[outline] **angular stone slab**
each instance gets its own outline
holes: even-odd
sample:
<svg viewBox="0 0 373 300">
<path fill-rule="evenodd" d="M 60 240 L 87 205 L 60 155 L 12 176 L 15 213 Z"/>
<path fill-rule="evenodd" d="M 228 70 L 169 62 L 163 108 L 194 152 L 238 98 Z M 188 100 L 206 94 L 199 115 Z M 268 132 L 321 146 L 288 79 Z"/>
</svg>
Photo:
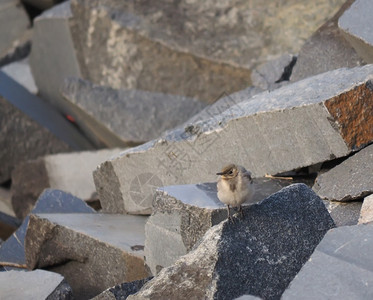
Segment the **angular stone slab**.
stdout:
<svg viewBox="0 0 373 300">
<path fill-rule="evenodd" d="M 334 226 L 333 222 L 319 197 L 304 184 L 294 184 L 281 190 L 259 203 L 248 207 L 244 209 L 245 217 L 241 219 L 236 217 L 234 223 L 225 221 L 207 231 L 203 238 L 193 250 L 175 262 L 172 266 L 163 269 L 154 279 L 150 281 L 136 294 L 127 299 L 233 299 L 242 295 L 247 294 L 258 296 L 265 299 L 278 299 L 287 286 L 310 256 L 327 231 Z"/>
<path fill-rule="evenodd" d="M 16 271 L 0 272 L 0 281 L 1 299 L 64 299 L 68 300 L 73 298 L 72 292 L 71 288 L 62 276 L 56 273 L 42 270 L 36 270 L 32 271 Z"/>
<path fill-rule="evenodd" d="M 46 189 L 40 196 L 31 213 L 95 213 L 95 211 L 85 203 L 85 202 L 70 194 L 57 190 Z M 25 265 L 26 261 L 25 256 L 24 242 L 29 221 L 29 216 L 27 216 L 17 231 L 13 233 L 11 237 L 4 242 L 0 248 L 0 262 L 5 262 L 20 265 Z M 6 269 L 13 269 L 10 267 L 6 267 Z"/>
<path fill-rule="evenodd" d="M 65 80 L 65 84 L 62 88 L 62 94 L 66 100 L 65 105 L 80 126 L 92 140 L 95 140 L 97 145 L 104 145 L 110 147 L 129 145 L 137 145 L 159 137 L 166 130 L 171 129 L 182 123 L 203 109 L 206 105 L 199 100 L 175 95 L 166 94 L 136 90 L 131 90 L 115 89 L 108 87 L 95 85 L 88 81 L 77 78 L 70 78 Z"/>
<path fill-rule="evenodd" d="M 350 68 L 366 64 L 359 56 L 354 49 L 346 40 L 343 36 L 338 27 L 338 19 L 351 5 L 356 0 L 347 0 L 342 6 L 336 14 L 324 24 L 310 37 L 306 41 L 300 50 L 297 59 L 297 61 L 293 69 L 290 80 L 294 82 L 302 79 L 329 71 L 345 67 Z"/>
<path fill-rule="evenodd" d="M 345 37 L 355 49 L 358 54 L 368 63 L 373 63 L 373 32 L 368 28 L 372 28 L 373 24 L 373 20 L 371 17 L 373 10 L 373 5 L 372 1 L 366 0 L 358 0 L 353 3 L 349 9 L 345 11 L 343 15 L 339 18 L 338 25 Z"/>
<path fill-rule="evenodd" d="M 152 279 L 152 277 L 148 278 L 131 282 L 125 283 L 120 284 L 106 290 L 92 299 L 93 300 L 112 300 L 119 299 L 117 300 L 125 299 L 130 295 L 137 293 L 142 287 L 145 283 Z"/>
<path fill-rule="evenodd" d="M 366 225 L 348 226 L 330 230 L 318 246 L 315 251 L 284 293 L 281 299 L 285 300 L 298 299 L 301 294 L 303 299 L 371 299 L 373 296 L 373 266 L 371 255 L 373 248 L 373 224 Z"/>
<path fill-rule="evenodd" d="M 373 170 L 373 145 L 370 145 L 360 151 L 337 166 L 327 172 L 320 175 L 317 178 L 313 189 L 321 198 L 336 201 L 348 201 L 361 198 L 372 193 L 373 193 L 373 182 L 372 178 Z"/>
<path fill-rule="evenodd" d="M 125 151 L 115 158 L 101 164 L 94 173 L 95 185 L 104 209 L 110 212 L 148 213 L 152 201 L 148 197 L 148 190 L 153 187 L 213 181 L 217 179 L 216 172 L 229 162 L 245 166 L 256 177 L 289 171 L 323 162 L 333 158 L 345 156 L 354 149 L 358 149 L 373 141 L 373 64 L 363 67 L 351 69 L 341 69 L 322 74 L 282 87 L 271 92 L 264 92 L 238 104 L 223 113 L 204 122 L 199 122 L 184 129 L 178 129 L 170 132 L 162 138 Z"/>
<path fill-rule="evenodd" d="M 170 186 L 159 188 L 155 194 L 153 202 L 153 212 L 146 223 L 145 230 L 145 257 L 147 266 L 151 269 L 152 274 L 156 275 L 163 267 L 167 267 L 176 261 L 181 256 L 190 251 L 198 240 L 205 234 L 208 229 L 226 219 L 227 219 L 227 212 L 226 205 L 220 202 L 217 196 L 217 189 L 216 182 L 191 185 L 184 185 Z M 278 191 L 283 187 L 292 183 L 288 181 L 274 180 L 266 178 L 254 179 L 254 186 L 256 193 L 251 201 L 242 205 L 248 205 L 259 202 L 274 193 Z"/>
<path fill-rule="evenodd" d="M 0 183 L 10 179 L 11 172 L 16 164 L 27 160 L 34 159 L 40 156 L 53 153 L 66 152 L 73 150 L 93 149 L 91 143 L 70 123 L 52 107 L 34 95 L 30 93 L 23 87 L 8 76 L 0 71 L 0 159 L 1 166 L 0 173 Z"/>
<path fill-rule="evenodd" d="M 69 22 L 71 18 L 70 1 L 66 1 L 44 12 L 34 20 L 34 32 L 32 42 L 32 49 L 30 57 L 30 64 L 33 75 L 41 97 L 49 101 L 62 112 L 67 113 L 63 105 L 64 101 L 60 93 L 60 88 L 65 78 L 71 76 L 81 77 L 80 65 L 77 58 L 76 50 L 71 37 Z"/>
<path fill-rule="evenodd" d="M 324 203 L 334 222 L 337 227 L 344 226 L 357 225 L 358 223 L 361 208 L 362 208 L 362 201 L 342 202 L 338 202 L 334 201 L 324 200 Z"/>
<path fill-rule="evenodd" d="M 358 224 L 362 224 L 366 223 L 373 222 L 373 195 L 371 195 L 366 197 L 365 196 L 363 204 L 361 208 L 360 215 L 359 219 Z"/>
<path fill-rule="evenodd" d="M 44 189 L 48 188 L 60 190 L 70 193 L 79 198 L 85 200 L 91 199 L 96 192 L 93 180 L 92 173 L 99 163 L 123 151 L 123 149 L 103 149 L 103 150 L 63 153 L 45 156 L 36 160 L 24 162 L 18 165 L 14 170 L 12 174 L 12 204 L 17 216 L 22 219 L 30 212 L 38 198 Z"/>
<path fill-rule="evenodd" d="M 26 256 L 27 266 L 32 269 L 37 268 L 47 268 L 63 275 L 72 287 L 75 297 L 90 298 L 117 284 L 142 279 L 150 276 L 145 269 L 143 254 L 145 217 L 140 216 L 120 215 L 88 214 L 39 214 L 30 216 L 30 222 L 25 241 Z"/>
</svg>

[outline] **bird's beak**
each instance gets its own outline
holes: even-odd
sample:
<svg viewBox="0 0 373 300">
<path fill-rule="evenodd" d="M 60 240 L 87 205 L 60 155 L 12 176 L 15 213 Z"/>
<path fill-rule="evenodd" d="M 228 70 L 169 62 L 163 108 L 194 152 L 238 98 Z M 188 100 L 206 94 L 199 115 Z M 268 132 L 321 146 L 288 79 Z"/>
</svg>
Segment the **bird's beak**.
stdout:
<svg viewBox="0 0 373 300">
<path fill-rule="evenodd" d="M 226 173 L 223 172 L 218 172 L 220 173 L 216 173 L 216 175 L 222 175 Z"/>
</svg>

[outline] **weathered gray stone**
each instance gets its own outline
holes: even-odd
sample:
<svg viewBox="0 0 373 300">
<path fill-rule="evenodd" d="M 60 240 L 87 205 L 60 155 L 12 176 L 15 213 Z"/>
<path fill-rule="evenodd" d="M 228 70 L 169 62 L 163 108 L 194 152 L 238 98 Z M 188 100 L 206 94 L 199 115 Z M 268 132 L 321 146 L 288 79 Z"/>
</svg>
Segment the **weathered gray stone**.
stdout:
<svg viewBox="0 0 373 300">
<path fill-rule="evenodd" d="M 138 145 L 158 137 L 166 130 L 176 127 L 203 109 L 207 105 L 198 100 L 181 96 L 135 90 L 113 89 L 109 87 L 95 85 L 88 81 L 76 78 L 68 78 L 65 82 L 62 92 L 65 99 L 66 106 L 79 125 L 98 145 L 102 144 L 109 147 L 129 145 Z"/>
<path fill-rule="evenodd" d="M 151 206 L 151 200 L 146 193 L 148 187 L 215 181 L 217 172 L 225 164 L 229 162 L 245 166 L 256 177 L 261 177 L 267 174 L 275 174 L 317 164 L 338 157 L 344 157 L 353 150 L 361 148 L 373 141 L 373 87 L 373 64 L 363 67 L 351 69 L 341 69 L 322 74 L 282 87 L 271 92 L 264 92 L 239 103 L 221 114 L 206 121 L 196 123 L 184 129 L 179 129 L 169 132 L 161 138 L 123 152 L 118 156 L 100 165 L 94 174 L 96 188 L 105 211 L 113 212 L 148 213 Z M 149 185 L 148 178 L 152 178 L 153 182 Z"/>
<path fill-rule="evenodd" d="M 227 219 L 227 213 L 226 206 L 217 199 L 217 191 L 216 182 L 192 185 L 186 185 L 170 186 L 159 188 L 155 195 L 153 203 L 153 213 L 149 218 L 145 227 L 145 255 L 146 263 L 154 275 L 158 273 L 163 267 L 167 267 L 176 261 L 181 256 L 190 251 L 198 240 L 205 234 L 208 229 L 226 219 Z M 254 187 L 256 192 L 252 200 L 244 205 L 249 205 L 260 201 L 272 194 L 278 191 L 283 187 L 292 183 L 288 181 L 274 180 L 264 178 L 254 180 Z"/>
<path fill-rule="evenodd" d="M 140 216 L 120 215 L 86 214 L 39 214 L 30 216 L 30 222 L 25 240 L 26 260 L 28 268 L 47 268 L 63 275 L 72 287 L 75 297 L 87 299 L 97 295 L 106 289 L 120 283 L 142 279 L 150 276 L 145 269 L 143 254 L 145 217 Z"/>
<path fill-rule="evenodd" d="M 84 62 L 83 77 L 102 85 L 183 95 L 193 97 L 211 102 L 224 92 L 230 93 L 247 87 L 250 82 L 250 69 L 257 64 L 266 61 L 270 56 L 279 55 L 285 52 L 295 53 L 299 50 L 302 40 L 308 37 L 343 0 L 303 2 L 296 4 L 296 13 L 289 19 L 289 12 L 294 10 L 294 1 L 283 1 L 279 4 L 272 1 L 249 1 L 234 0 L 222 2 L 218 5 L 213 1 L 205 1 L 203 5 L 195 1 L 180 1 L 176 2 L 160 1 L 149 3 L 142 2 L 74 0 L 72 4 L 74 26 L 72 31 L 75 44 L 77 45 L 80 61 Z M 308 22 L 303 22 L 306 17 Z"/>
<path fill-rule="evenodd" d="M 27 160 L 34 159 L 40 156 L 53 153 L 66 152 L 73 150 L 91 149 L 92 147 L 85 137 L 80 134 L 77 129 L 64 118 L 52 107 L 34 95 L 30 93 L 23 87 L 2 72 L 0 71 L 0 161 L 1 166 L 0 173 L 0 183 L 10 179 L 12 170 L 16 164 Z"/>
<path fill-rule="evenodd" d="M 120 284 L 106 290 L 92 299 L 93 300 L 116 300 L 114 299 L 120 300 L 125 299 L 130 295 L 137 293 L 142 287 L 145 283 L 152 279 L 152 277 L 148 278 L 131 282 L 125 283 Z"/>
<path fill-rule="evenodd" d="M 347 226 L 354 225 L 358 224 L 358 221 L 362 205 L 362 201 L 354 201 L 346 203 L 347 202 L 340 202 L 324 200 L 324 203 L 333 220 L 337 227 L 342 226 Z"/>
<path fill-rule="evenodd" d="M 24 34 L 27 30 L 30 25 L 30 21 L 25 10 L 19 1 L 20 0 L 2 0 L 0 4 L 0 41 L 1 39 L 0 47 L 0 60 L 9 53 L 9 49 L 15 46 L 14 45 Z"/>
<path fill-rule="evenodd" d="M 242 296 L 241 296 L 235 299 L 236 300 L 258 300 L 262 298 L 260 298 L 255 296 L 249 295 L 244 295 Z"/>
<path fill-rule="evenodd" d="M 371 255 L 373 248 L 373 224 L 366 225 L 346 226 L 330 230 L 318 246 L 315 251 L 284 293 L 281 300 L 299 299 L 300 294 L 302 299 L 371 299 L 373 296 L 373 266 Z"/>
<path fill-rule="evenodd" d="M 44 299 L 55 300 L 59 299 L 68 300 L 73 299 L 72 291 L 71 288 L 61 275 L 55 273 L 42 270 L 36 270 L 32 271 L 16 271 L 0 272 L 0 281 L 1 299 L 26 299 L 35 300 Z"/>
<path fill-rule="evenodd" d="M 285 54 L 275 59 L 270 61 L 266 63 L 260 65 L 252 72 L 251 76 L 252 84 L 264 90 L 272 90 L 281 86 L 282 85 L 287 83 L 291 75 L 292 69 L 296 62 L 297 57 L 289 54 Z"/>
<path fill-rule="evenodd" d="M 85 200 L 91 200 L 96 191 L 93 180 L 92 173 L 98 164 L 116 154 L 120 153 L 121 149 L 103 149 L 103 150 L 63 153 L 45 156 L 36 160 L 29 161 L 19 164 L 14 170 L 12 174 L 12 204 L 17 216 L 23 219 L 32 209 L 36 201 L 44 189 L 48 188 L 60 190 L 70 193 L 79 198 Z"/>
<path fill-rule="evenodd" d="M 2 71 L 14 80 L 26 88 L 29 92 L 33 94 L 37 94 L 38 91 L 34 81 L 28 61 L 28 59 L 24 59 L 24 60 L 14 62 L 5 66 L 1 68 L 1 72 Z"/>
<path fill-rule="evenodd" d="M 354 49 L 345 39 L 339 29 L 337 23 L 339 18 L 350 6 L 355 0 L 347 0 L 336 14 L 317 30 L 305 43 L 302 47 L 298 55 L 297 61 L 293 69 L 290 79 L 292 81 L 296 81 L 325 72 L 345 67 L 353 67 L 365 64 L 365 63 L 359 56 Z"/>
<path fill-rule="evenodd" d="M 32 42 L 32 49 L 30 57 L 30 64 L 33 75 L 41 97 L 49 101 L 60 110 L 66 113 L 63 104 L 64 101 L 60 93 L 60 88 L 65 78 L 69 76 L 74 76 L 81 77 L 80 66 L 76 56 L 76 52 L 72 41 L 69 24 L 71 16 L 70 1 L 66 1 L 41 14 L 34 21 L 34 32 Z"/>
<path fill-rule="evenodd" d="M 373 182 L 372 178 L 373 170 L 373 144 L 363 149 L 329 171 L 318 176 L 313 189 L 321 198 L 336 201 L 348 201 L 358 199 L 370 194 L 373 193 Z M 373 135 L 373 122 L 370 126 L 370 130 Z"/>
<path fill-rule="evenodd" d="M 361 224 L 368 223 L 373 221 L 373 195 L 371 195 L 366 197 L 365 196 L 363 204 L 361 208 L 360 215 L 358 223 Z"/>
<path fill-rule="evenodd" d="M 53 190 L 47 189 L 41 194 L 32 211 L 32 213 L 92 213 L 96 212 L 81 200 L 70 194 L 57 190 Z M 26 261 L 25 257 L 24 242 L 29 221 L 29 216 L 27 216 L 17 231 L 8 239 L 4 242 L 0 248 L 0 262 L 5 262 L 20 265 L 25 265 Z M 6 267 L 6 269 L 13 269 L 10 267 Z"/>
<path fill-rule="evenodd" d="M 373 33 L 370 29 L 373 25 L 373 20 L 371 16 L 373 12 L 373 2 L 369 0 L 356 0 L 349 9 L 345 11 L 341 17 L 339 18 L 338 25 L 345 37 L 355 49 L 358 54 L 368 63 L 373 63 Z"/>
<path fill-rule="evenodd" d="M 229 222 L 225 221 L 211 228 L 193 250 L 175 262 L 172 266 L 163 269 L 154 279 L 150 281 L 136 294 L 127 299 L 231 299 L 246 294 L 257 296 L 267 299 L 278 299 L 287 286 L 310 256 L 327 231 L 334 226 L 333 222 L 319 197 L 313 191 L 303 184 L 295 184 L 281 190 L 257 204 L 244 208 L 245 218 L 234 218 L 236 222 Z"/>
</svg>

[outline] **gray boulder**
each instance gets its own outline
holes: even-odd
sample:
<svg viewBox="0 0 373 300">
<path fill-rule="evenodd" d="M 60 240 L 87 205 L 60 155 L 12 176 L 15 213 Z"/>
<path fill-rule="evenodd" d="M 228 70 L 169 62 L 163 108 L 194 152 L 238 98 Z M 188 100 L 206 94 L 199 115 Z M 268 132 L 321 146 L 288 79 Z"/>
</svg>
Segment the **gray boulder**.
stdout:
<svg viewBox="0 0 373 300">
<path fill-rule="evenodd" d="M 236 163 L 251 171 L 254 177 L 261 177 L 267 174 L 275 174 L 317 164 L 334 158 L 346 156 L 354 150 L 359 149 L 372 142 L 372 122 L 368 122 L 372 116 L 373 90 L 372 85 L 373 64 L 352 69 L 341 69 L 325 73 L 282 87 L 271 92 L 264 92 L 241 102 L 215 117 L 167 133 L 159 139 L 125 151 L 116 157 L 101 164 L 94 173 L 95 184 L 105 211 L 116 213 L 128 212 L 138 214 L 148 214 L 151 207 L 151 200 L 144 191 L 149 188 L 169 185 L 216 181 L 216 172 L 228 163 Z M 148 178 L 154 180 L 149 184 Z"/>
<path fill-rule="evenodd" d="M 342 226 L 357 225 L 359 220 L 360 213 L 362 206 L 362 202 L 360 201 L 342 202 L 323 200 L 324 203 L 334 222 L 337 227 Z"/>
<path fill-rule="evenodd" d="M 225 221 L 207 231 L 205 235 L 192 251 L 179 259 L 171 266 L 163 269 L 154 279 L 145 284 L 137 294 L 131 296 L 127 299 L 233 299 L 242 295 L 247 294 L 258 296 L 265 299 L 279 299 L 285 289 L 311 255 L 314 250 L 325 234 L 334 224 L 321 200 L 313 191 L 303 184 L 296 184 L 287 187 L 267 198 L 260 203 L 250 206 L 244 209 L 245 218 L 241 219 L 237 216 L 234 223 Z"/>
<path fill-rule="evenodd" d="M 373 222 L 373 195 L 372 195 L 365 197 L 361 209 L 358 223 L 361 224 L 372 222 Z"/>
</svg>

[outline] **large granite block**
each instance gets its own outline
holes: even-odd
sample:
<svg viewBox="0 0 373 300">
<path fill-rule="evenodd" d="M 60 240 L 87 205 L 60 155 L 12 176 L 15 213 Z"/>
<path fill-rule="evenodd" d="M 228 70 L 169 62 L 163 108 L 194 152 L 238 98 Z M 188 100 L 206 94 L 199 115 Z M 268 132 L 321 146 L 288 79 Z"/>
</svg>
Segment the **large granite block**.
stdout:
<svg viewBox="0 0 373 300">
<path fill-rule="evenodd" d="M 370 145 L 360 151 L 347 159 L 329 171 L 318 176 L 313 189 L 321 198 L 336 201 L 348 201 L 358 199 L 373 193 L 373 182 L 372 178 L 373 170 L 373 145 Z M 373 132 L 372 127 L 370 132 Z"/>
<path fill-rule="evenodd" d="M 65 99 L 65 106 L 80 126 L 92 140 L 96 141 L 96 145 L 104 145 L 109 147 L 129 145 L 137 145 L 159 137 L 165 130 L 173 128 L 181 124 L 207 106 L 199 100 L 175 95 L 166 94 L 136 90 L 115 89 L 108 87 L 95 85 L 88 81 L 76 78 L 70 78 L 65 80 L 65 84 L 62 88 L 62 93 Z"/>
<path fill-rule="evenodd" d="M 236 0 L 223 2 L 217 5 L 213 2 L 205 2 L 203 6 L 194 1 L 180 1 L 176 2 L 160 1 L 149 3 L 140 1 L 130 2 L 123 1 L 75 0 L 72 2 L 73 20 L 73 38 L 83 65 L 83 77 L 102 85 L 160 92 L 188 96 L 212 102 L 224 92 L 230 93 L 247 87 L 250 83 L 250 70 L 257 64 L 265 61 L 271 56 L 279 55 L 286 52 L 296 53 L 300 47 L 301 41 L 323 23 L 325 18 L 336 9 L 336 5 L 343 3 L 343 0 L 303 2 L 295 4 L 292 0 L 276 3 L 272 1 L 255 1 L 247 2 Z M 289 18 L 289 12 L 296 9 L 297 14 Z M 303 22 L 305 17 L 309 22 Z"/>
<path fill-rule="evenodd" d="M 120 283 L 142 279 L 148 277 L 148 273 L 145 269 L 143 254 L 145 217 L 140 216 L 92 214 L 39 214 L 30 216 L 30 221 L 25 240 L 26 260 L 28 268 L 47 268 L 63 275 L 72 287 L 75 297 L 82 299 L 90 299 L 108 288 Z"/>
<path fill-rule="evenodd" d="M 146 263 L 154 275 L 158 273 L 163 267 L 167 267 L 175 262 L 178 258 L 191 250 L 195 244 L 205 233 L 208 229 L 226 219 L 227 219 L 227 213 L 226 206 L 217 199 L 217 189 L 216 182 L 192 185 L 184 185 L 170 186 L 159 188 L 155 194 L 153 204 L 153 212 L 146 223 L 145 230 L 145 255 Z M 264 178 L 254 180 L 254 184 L 255 194 L 251 201 L 242 205 L 249 205 L 260 201 L 278 191 L 283 187 L 290 184 L 290 181 L 273 180 Z"/>
<path fill-rule="evenodd" d="M 28 161 L 17 165 L 12 174 L 12 204 L 15 212 L 18 217 L 23 219 L 32 209 L 36 201 L 44 189 L 48 188 L 60 190 L 70 193 L 79 198 L 85 200 L 91 200 L 96 193 L 92 173 L 99 163 L 119 153 L 122 149 L 102 149 L 104 150 L 75 152 L 47 155 L 36 160 Z"/>
<path fill-rule="evenodd" d="M 330 230 L 325 236 L 308 261 L 302 268 L 283 295 L 281 299 L 285 300 L 296 299 L 301 295 L 302 299 L 363 299 L 371 299 L 373 296 L 373 266 L 371 255 L 373 248 L 373 224 L 366 225 L 346 226 Z"/>
<path fill-rule="evenodd" d="M 351 45 L 344 38 L 338 27 L 338 19 L 350 6 L 355 0 L 347 0 L 335 15 L 324 24 L 310 37 L 306 41 L 300 50 L 290 78 L 291 81 L 296 81 L 325 72 L 345 67 L 349 67 L 350 68 L 366 64 L 359 56 Z"/>
<path fill-rule="evenodd" d="M 16 271 L 0 272 L 0 293 L 2 299 L 47 299 L 52 300 L 56 299 L 70 300 L 74 299 L 72 293 L 71 287 L 69 285 L 61 275 L 55 273 L 42 270 L 36 270 L 32 271 Z"/>
<path fill-rule="evenodd" d="M 34 159 L 40 156 L 53 153 L 66 152 L 74 150 L 92 149 L 92 147 L 89 141 L 70 123 L 52 107 L 34 95 L 30 93 L 22 86 L 0 71 L 0 161 L 1 165 L 0 174 L 0 183 L 8 180 L 15 165 L 23 161 Z"/>
<path fill-rule="evenodd" d="M 77 58 L 75 48 L 71 36 L 69 24 L 71 16 L 70 1 L 66 1 L 46 11 L 34 20 L 34 32 L 32 42 L 32 49 L 30 57 L 30 64 L 33 75 L 41 97 L 49 101 L 61 111 L 67 112 L 63 104 L 64 100 L 60 93 L 60 88 L 65 78 L 69 76 L 81 77 L 80 65 Z"/>
<path fill-rule="evenodd" d="M 351 69 L 341 69 L 325 73 L 282 87 L 271 92 L 264 92 L 239 103 L 217 116 L 167 133 L 159 139 L 125 151 L 118 156 L 101 164 L 94 173 L 95 185 L 104 209 L 111 212 L 149 213 L 151 200 L 146 193 L 153 185 L 158 186 L 216 181 L 216 172 L 229 162 L 245 166 L 256 178 L 268 174 L 275 174 L 317 164 L 331 159 L 345 156 L 355 150 L 363 147 L 373 141 L 373 64 L 362 67 Z"/>
<path fill-rule="evenodd" d="M 265 299 L 278 299 L 288 285 L 311 255 L 314 250 L 325 234 L 334 224 L 321 200 L 313 191 L 303 184 L 294 184 L 281 190 L 257 204 L 244 208 L 244 219 L 237 218 L 235 223 L 225 221 L 209 229 L 192 251 L 179 259 L 171 266 L 163 269 L 156 277 L 144 285 L 138 293 L 127 299 L 232 299 L 247 294 L 258 296 Z"/>
<path fill-rule="evenodd" d="M 83 201 L 70 194 L 57 190 L 53 190 L 47 189 L 41 194 L 32 211 L 32 213 L 94 213 L 96 212 Z M 5 241 L 0 248 L 0 262 L 6 262 L 10 266 L 12 265 L 25 268 L 26 260 L 25 255 L 24 242 L 29 221 L 29 216 L 27 216 L 17 231 L 12 234 L 12 236 Z M 12 267 L 6 267 L 6 269 L 12 269 Z"/>
<path fill-rule="evenodd" d="M 353 3 L 349 9 L 345 11 L 338 21 L 338 25 L 341 31 L 344 36 L 350 43 L 354 48 L 359 55 L 368 63 L 373 63 L 373 33 L 370 29 L 373 25 L 372 12 L 373 14 L 373 2 L 369 0 L 358 0 Z"/>
</svg>

